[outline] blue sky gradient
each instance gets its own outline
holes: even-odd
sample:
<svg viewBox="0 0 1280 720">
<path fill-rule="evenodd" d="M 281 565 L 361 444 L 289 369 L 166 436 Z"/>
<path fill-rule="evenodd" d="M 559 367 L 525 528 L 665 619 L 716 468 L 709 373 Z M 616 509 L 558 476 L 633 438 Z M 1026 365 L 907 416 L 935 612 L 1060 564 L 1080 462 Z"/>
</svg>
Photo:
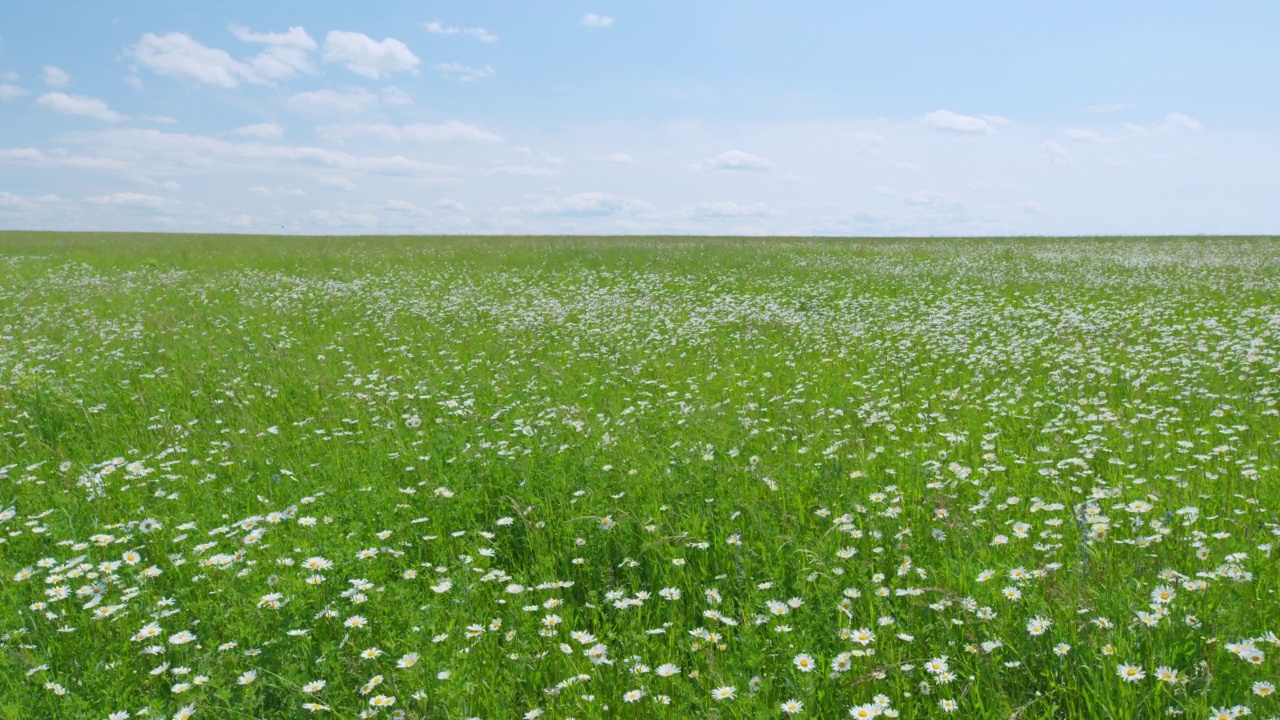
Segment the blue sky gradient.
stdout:
<svg viewBox="0 0 1280 720">
<path fill-rule="evenodd" d="M 1274 233 L 1280 230 L 1280 44 L 1273 42 L 1280 6 L 1269 2 L 768 3 L 759 1 L 621 2 L 249 3 L 122 2 L 23 3 L 7 9 L 0 31 L 0 228 L 337 233 L 703 233 L 884 235 Z"/>
</svg>

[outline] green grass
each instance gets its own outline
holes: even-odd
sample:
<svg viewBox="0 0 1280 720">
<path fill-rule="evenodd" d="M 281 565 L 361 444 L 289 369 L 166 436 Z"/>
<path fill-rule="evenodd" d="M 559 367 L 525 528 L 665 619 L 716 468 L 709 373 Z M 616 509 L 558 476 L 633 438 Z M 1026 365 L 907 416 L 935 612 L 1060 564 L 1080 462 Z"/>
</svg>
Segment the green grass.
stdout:
<svg viewBox="0 0 1280 720">
<path fill-rule="evenodd" d="M 356 238 L 0 233 L 0 512 L 0 606 L 0 718 L 158 717 L 281 718 L 311 715 L 428 718 L 781 718 L 784 700 L 803 701 L 803 717 L 837 718 L 856 708 L 909 718 L 947 716 L 1038 718 L 1214 717 L 1215 709 L 1280 717 L 1275 696 L 1279 573 L 1272 546 L 1280 532 L 1280 243 L 1271 238 L 880 239 L 600 238 Z M 1121 680 L 1122 662 L 1142 668 L 1142 680 Z M 1178 671 L 1172 683 L 1156 679 L 1158 666 Z"/>
</svg>

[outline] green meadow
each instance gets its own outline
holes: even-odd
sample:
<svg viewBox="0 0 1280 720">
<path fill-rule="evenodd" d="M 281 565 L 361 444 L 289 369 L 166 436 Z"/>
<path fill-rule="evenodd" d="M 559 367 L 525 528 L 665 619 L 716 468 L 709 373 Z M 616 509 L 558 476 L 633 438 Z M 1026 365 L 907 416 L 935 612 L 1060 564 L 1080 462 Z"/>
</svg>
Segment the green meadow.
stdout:
<svg viewBox="0 0 1280 720">
<path fill-rule="evenodd" d="M 1280 240 L 1267 238 L 876 239 L 571 237 L 310 237 L 0 233 L 0 718 L 764 718 L 794 717 L 1183 718 L 1280 717 L 1280 561 Z"/>
</svg>

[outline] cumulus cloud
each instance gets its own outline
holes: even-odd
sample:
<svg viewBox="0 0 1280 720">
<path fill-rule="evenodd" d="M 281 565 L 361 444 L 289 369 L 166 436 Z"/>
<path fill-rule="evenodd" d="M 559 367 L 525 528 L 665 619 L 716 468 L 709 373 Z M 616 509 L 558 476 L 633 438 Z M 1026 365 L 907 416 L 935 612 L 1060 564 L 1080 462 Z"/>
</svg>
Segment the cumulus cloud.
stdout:
<svg viewBox="0 0 1280 720">
<path fill-rule="evenodd" d="M 921 122 L 926 125 L 941 130 L 963 134 L 990 134 L 996 131 L 990 118 L 961 115 L 947 110 L 936 110 L 923 116 Z"/>
<path fill-rule="evenodd" d="M 383 76 L 402 71 L 415 72 L 421 60 L 402 42 L 393 38 L 377 41 L 362 33 L 343 31 L 331 31 L 326 35 L 323 58 L 326 63 L 341 63 L 351 72 L 376 80 Z"/>
<path fill-rule="evenodd" d="M 162 209 L 175 202 L 158 196 L 140 193 L 128 192 L 118 192 L 113 194 L 92 196 L 86 198 L 87 202 L 96 205 L 157 210 Z"/>
<path fill-rule="evenodd" d="M 0 101 L 10 101 L 28 94 L 30 92 L 19 86 L 9 83 L 0 83 Z"/>
<path fill-rule="evenodd" d="M 473 67 L 454 62 L 436 64 L 432 67 L 445 79 L 457 82 L 467 83 L 494 76 L 497 71 L 492 67 L 487 65 L 482 67 Z"/>
<path fill-rule="evenodd" d="M 133 57 L 142 65 L 157 74 L 188 82 L 230 89 L 236 88 L 245 72 L 244 66 L 224 51 L 206 46 L 183 33 L 174 32 L 163 35 L 145 33 L 133 52 Z"/>
<path fill-rule="evenodd" d="M 281 139 L 284 135 L 284 128 L 278 124 L 274 123 L 257 123 L 236 128 L 231 132 L 236 135 L 264 139 Z"/>
<path fill-rule="evenodd" d="M 364 89 L 357 89 L 346 92 L 340 92 L 326 89 L 295 94 L 288 99 L 287 104 L 293 110 L 311 115 L 358 114 L 378 103 L 378 96 Z"/>
<path fill-rule="evenodd" d="M 763 157 L 736 150 L 729 150 L 716 157 L 708 159 L 694 168 L 705 171 L 737 171 L 741 170 L 760 171 L 772 170 L 777 166 L 771 161 Z"/>
<path fill-rule="evenodd" d="M 724 202 L 708 202 L 698 203 L 685 209 L 681 214 L 688 218 L 696 220 L 708 220 L 726 218 L 744 218 L 749 217 L 758 218 L 777 217 L 780 213 L 773 208 L 763 203 L 756 203 L 748 205 L 743 205 L 732 202 L 722 201 Z"/>
<path fill-rule="evenodd" d="M 610 16 L 593 13 L 588 13 L 580 19 L 580 24 L 587 27 L 600 28 L 606 28 L 614 25 L 614 19 Z"/>
<path fill-rule="evenodd" d="M 308 55 L 317 47 L 315 42 L 302 27 L 291 27 L 287 33 L 258 33 L 233 24 L 230 31 L 243 42 L 267 45 L 265 50 L 244 60 L 237 60 L 224 50 L 207 46 L 184 33 L 174 32 L 163 35 L 146 33 L 132 51 L 133 58 L 156 74 L 196 84 L 232 89 L 239 87 L 241 81 L 267 85 L 305 73 L 315 72 Z"/>
<path fill-rule="evenodd" d="M 63 70 L 55 66 L 45 65 L 42 69 L 42 77 L 45 83 L 54 87 L 64 87 L 71 83 L 71 76 Z"/>
<path fill-rule="evenodd" d="M 640 200 L 616 196 L 600 192 L 588 192 L 514 208 L 503 208 L 509 212 L 539 216 L 602 216 L 643 214 L 652 211 L 653 207 L 650 203 Z"/>
<path fill-rule="evenodd" d="M 276 80 L 291 78 L 301 73 L 312 73 L 316 70 L 309 60 L 309 53 L 317 48 L 317 44 L 302 27 L 292 27 L 285 33 L 258 33 L 242 27 L 232 25 L 230 29 L 237 38 L 244 42 L 268 45 L 265 50 L 245 62 L 244 76 L 251 81 L 268 84 Z"/>
<path fill-rule="evenodd" d="M 173 117 L 158 115 L 143 115 L 140 119 L 146 122 L 149 122 L 163 124 L 174 124 L 177 122 Z"/>
<path fill-rule="evenodd" d="M 59 92 L 45 93 L 37 99 L 36 104 L 42 108 L 63 114 L 89 117 L 109 122 L 118 122 L 127 117 L 111 110 L 103 100 L 79 95 L 69 95 Z"/>
<path fill-rule="evenodd" d="M 483 42 L 496 42 L 500 37 L 482 28 L 467 28 L 448 26 L 438 21 L 433 21 L 422 25 L 428 33 L 446 35 L 460 35 L 474 38 Z"/>
<path fill-rule="evenodd" d="M 328 125 L 317 129 L 321 137 L 337 142 L 342 142 L 354 138 L 369 137 L 400 142 L 444 143 L 449 142 L 475 142 L 490 143 L 502 141 L 502 137 L 479 126 L 455 121 L 436 124 L 418 123 L 400 126 L 381 124 Z"/>
</svg>

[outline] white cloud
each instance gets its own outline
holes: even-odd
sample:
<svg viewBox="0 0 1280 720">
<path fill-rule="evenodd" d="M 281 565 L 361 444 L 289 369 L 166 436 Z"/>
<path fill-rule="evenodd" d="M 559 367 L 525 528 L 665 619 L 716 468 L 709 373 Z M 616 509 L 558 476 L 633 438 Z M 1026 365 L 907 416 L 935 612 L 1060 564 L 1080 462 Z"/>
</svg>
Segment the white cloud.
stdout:
<svg viewBox="0 0 1280 720">
<path fill-rule="evenodd" d="M 621 197 L 599 192 L 588 192 L 525 206 L 504 209 L 504 211 L 536 216 L 600 216 L 641 214 L 650 212 L 654 209 L 650 203 L 640 200 Z"/>
<path fill-rule="evenodd" d="M 400 126 L 384 124 L 330 125 L 318 128 L 318 133 L 326 139 L 337 142 L 341 142 L 354 138 L 369 137 L 401 142 L 447 143 L 452 142 L 480 142 L 484 143 L 501 142 L 504 138 L 479 126 L 453 121 L 436 124 L 418 123 Z"/>
<path fill-rule="evenodd" d="M 245 66 L 224 51 L 206 46 L 183 33 L 173 32 L 161 36 L 146 32 L 131 54 L 141 64 L 157 74 L 189 82 L 231 89 L 238 88 L 241 76 L 245 75 Z"/>
<path fill-rule="evenodd" d="M 42 76 L 45 83 L 54 87 L 64 87 L 71 83 L 71 76 L 63 70 L 55 66 L 45 65 L 42 69 Z"/>
<path fill-rule="evenodd" d="M 428 209 L 419 207 L 409 202 L 398 200 L 390 200 L 383 204 L 382 209 L 419 217 L 430 217 L 434 214 Z"/>
<path fill-rule="evenodd" d="M 32 162 L 40 162 L 44 160 L 46 156 L 43 152 L 36 148 L 11 148 L 7 149 L 0 149 L 0 160 L 12 160 Z"/>
<path fill-rule="evenodd" d="M 345 93 L 327 89 L 295 94 L 288 99 L 287 103 L 291 109 L 303 113 L 315 115 L 344 114 L 358 114 L 378 102 L 378 97 L 367 90 L 357 89 Z"/>
<path fill-rule="evenodd" d="M 69 95 L 59 92 L 53 92 L 42 95 L 35 103 L 40 107 L 63 114 L 84 116 L 111 122 L 118 122 L 125 119 L 125 116 L 111 110 L 103 100 L 77 95 Z"/>
<path fill-rule="evenodd" d="M 241 81 L 267 85 L 316 70 L 309 60 L 309 53 L 316 48 L 316 42 L 300 27 L 294 27 L 285 33 L 256 33 L 248 29 L 232 25 L 231 32 L 243 42 L 268 45 L 265 50 L 243 61 L 234 58 L 224 50 L 209 47 L 185 34 L 175 32 L 160 36 L 146 32 L 132 52 L 134 58 L 157 74 L 193 83 L 232 89 L 239 87 Z"/>
<path fill-rule="evenodd" d="M 996 132 L 991 120 L 1005 120 L 1001 118 L 986 118 L 962 115 L 946 110 L 937 110 L 922 116 L 921 123 L 942 130 L 964 134 L 988 134 Z"/>
<path fill-rule="evenodd" d="M 1065 148 L 1055 141 L 1049 141 L 1041 145 L 1041 156 L 1047 158 L 1056 165 L 1060 167 L 1068 167 L 1074 164 L 1074 160 L 1069 151 Z"/>
<path fill-rule="evenodd" d="M 496 42 L 500 37 L 482 28 L 467 28 L 447 26 L 438 21 L 433 22 L 425 23 L 423 27 L 429 33 L 447 35 L 459 35 L 472 37 L 483 42 Z"/>
<path fill-rule="evenodd" d="M 1181 113 L 1174 112 L 1166 115 L 1164 123 L 1157 128 L 1162 130 L 1187 129 L 1198 131 L 1203 129 L 1203 124 L 1199 121 L 1192 117 Z"/>
<path fill-rule="evenodd" d="M 344 31 L 331 31 L 326 35 L 323 58 L 326 63 L 336 62 L 344 65 L 351 72 L 374 79 L 399 71 L 415 72 L 420 61 L 403 42 L 390 37 L 380 42 L 360 33 Z"/>
<path fill-rule="evenodd" d="M 263 186 L 256 186 L 246 189 L 249 193 L 268 197 L 273 194 L 271 190 Z"/>
<path fill-rule="evenodd" d="M 168 116 L 154 115 L 143 115 L 140 119 L 146 122 L 149 122 L 163 124 L 175 124 L 177 121 L 173 118 Z"/>
<path fill-rule="evenodd" d="M 275 123 L 257 123 L 236 128 L 231 132 L 235 135 L 273 140 L 282 138 L 285 132 L 283 127 Z"/>
<path fill-rule="evenodd" d="M 334 190 L 348 191 L 352 191 L 356 189 L 355 183 L 348 177 L 341 175 L 323 175 L 316 178 L 316 183 L 323 188 Z"/>
<path fill-rule="evenodd" d="M 361 174 L 407 177 L 435 177 L 442 173 L 453 172 L 458 168 L 432 164 L 398 155 L 388 156 L 365 156 L 317 147 L 268 144 L 257 142 L 233 142 L 208 136 L 166 132 L 150 129 L 123 129 L 106 131 L 70 133 L 61 137 L 64 142 L 85 147 L 95 154 L 56 156 L 28 148 L 0 151 L 0 161 L 9 157 L 15 160 L 57 167 L 78 167 L 162 176 L 186 172 L 251 174 L 259 177 L 266 172 L 287 173 L 311 178 L 317 170 L 330 173 Z"/>
<path fill-rule="evenodd" d="M 587 27 L 602 28 L 611 27 L 614 23 L 614 19 L 609 16 L 593 13 L 589 13 L 581 17 L 580 24 Z"/>
<path fill-rule="evenodd" d="M 28 91 L 21 87 L 10 83 L 0 83 L 0 101 L 9 101 L 28 94 Z"/>
<path fill-rule="evenodd" d="M 143 83 L 141 79 L 134 75 L 130 75 L 123 78 L 124 81 L 136 90 L 142 90 L 143 87 Z"/>
<path fill-rule="evenodd" d="M 397 87 L 390 86 L 383 89 L 380 94 L 382 102 L 388 105 L 397 106 L 408 106 L 414 104 L 411 96 L 406 92 Z"/>
<path fill-rule="evenodd" d="M 317 49 L 317 44 L 302 27 L 290 27 L 286 33 L 256 33 L 247 28 L 232 24 L 229 29 L 240 41 L 283 47 L 292 47 L 304 50 L 313 50 Z"/>
<path fill-rule="evenodd" d="M 494 76 L 497 72 L 492 66 L 472 67 L 454 62 L 436 64 L 432 67 L 444 78 L 453 81 L 467 83 Z"/>
<path fill-rule="evenodd" d="M 1108 141 L 1103 135 L 1095 131 L 1073 128 L 1066 128 L 1063 133 L 1070 139 L 1077 141 L 1099 143 Z"/>
<path fill-rule="evenodd" d="M 1180 113 L 1169 113 L 1161 122 L 1143 126 L 1132 123 L 1121 123 L 1124 132 L 1115 134 L 1104 134 L 1095 130 L 1075 128 L 1065 128 L 1064 133 L 1069 139 L 1081 142 L 1100 143 L 1121 143 L 1140 138 L 1151 138 L 1158 133 L 1166 133 L 1181 130 L 1199 131 L 1203 129 L 1202 123 L 1190 116 Z"/>
<path fill-rule="evenodd" d="M 554 177 L 560 174 L 556 169 L 543 167 L 520 165 L 509 165 L 501 164 L 489 171 L 494 174 L 516 177 Z"/>
<path fill-rule="evenodd" d="M 86 198 L 87 202 L 97 205 L 149 209 L 155 210 L 162 209 L 174 202 L 158 196 L 146 194 L 129 192 L 118 192 L 114 194 L 93 196 Z"/>
<path fill-rule="evenodd" d="M 724 218 L 763 217 L 775 217 L 780 214 L 777 210 L 763 203 L 756 203 L 749 205 L 742 205 L 732 202 L 710 202 L 698 203 L 682 211 L 683 216 L 696 220 L 707 220 Z"/>
<path fill-rule="evenodd" d="M 741 170 L 751 170 L 758 171 L 775 169 L 776 165 L 771 161 L 763 157 L 736 150 L 729 150 L 716 157 L 708 159 L 701 164 L 694 167 L 698 170 L 734 171 Z"/>
</svg>

